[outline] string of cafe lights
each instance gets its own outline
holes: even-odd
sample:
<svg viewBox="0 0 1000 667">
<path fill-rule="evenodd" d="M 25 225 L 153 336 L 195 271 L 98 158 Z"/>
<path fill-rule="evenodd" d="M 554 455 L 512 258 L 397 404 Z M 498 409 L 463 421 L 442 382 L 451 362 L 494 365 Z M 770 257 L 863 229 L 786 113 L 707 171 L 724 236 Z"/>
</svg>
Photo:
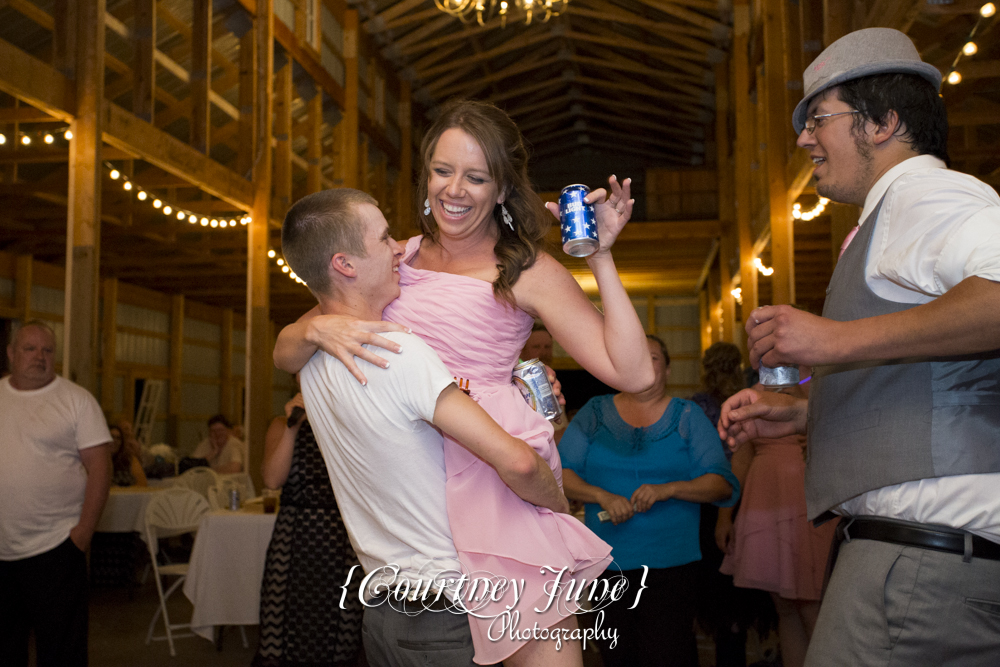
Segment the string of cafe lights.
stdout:
<svg viewBox="0 0 1000 667">
<path fill-rule="evenodd" d="M 793 205 L 792 217 L 797 220 L 810 221 L 822 214 L 826 206 L 830 201 L 828 198 L 820 197 L 818 202 L 813 208 L 808 211 L 802 211 L 800 202 Z"/>
<path fill-rule="evenodd" d="M 120 181 L 123 190 L 131 194 L 133 191 L 138 201 L 148 201 L 152 207 L 168 217 L 175 216 L 178 221 L 187 221 L 189 224 L 212 228 L 227 228 L 239 225 L 246 226 L 252 221 L 252 216 L 246 215 L 239 218 L 210 218 L 206 216 L 197 214 L 180 206 L 173 205 L 156 196 L 151 194 L 132 181 L 109 162 L 104 162 L 108 170 L 108 175 L 111 180 Z M 279 256 L 274 249 L 269 249 L 268 256 L 289 278 L 302 285 L 307 284 L 293 272 L 283 258 Z"/>
<path fill-rule="evenodd" d="M 41 143 L 50 146 L 61 140 L 70 141 L 74 137 L 69 127 L 64 127 L 59 129 L 50 131 L 23 131 L 19 130 L 14 137 L 10 138 L 5 133 L 0 133 L 0 146 L 5 145 L 12 140 L 23 146 L 30 146 L 36 143 Z"/>
<path fill-rule="evenodd" d="M 982 25 L 996 14 L 997 8 L 993 2 L 988 2 L 981 6 L 979 11 L 980 17 L 972 28 L 966 41 L 959 52 L 955 57 L 952 63 L 951 68 L 946 77 L 946 81 L 952 85 L 956 85 L 962 82 L 962 76 L 958 68 L 958 65 L 963 56 L 968 57 L 975 55 L 978 51 L 978 46 L 974 40 Z"/>
</svg>

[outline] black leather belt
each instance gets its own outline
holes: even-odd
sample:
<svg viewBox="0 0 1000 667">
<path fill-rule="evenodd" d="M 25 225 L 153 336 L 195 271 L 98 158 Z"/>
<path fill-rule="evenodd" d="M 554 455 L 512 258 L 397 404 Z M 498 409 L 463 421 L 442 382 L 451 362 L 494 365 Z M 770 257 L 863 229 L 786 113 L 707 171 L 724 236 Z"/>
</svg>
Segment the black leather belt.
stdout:
<svg viewBox="0 0 1000 667">
<path fill-rule="evenodd" d="M 844 517 L 840 529 L 846 542 L 855 539 L 868 539 L 962 555 L 966 561 L 976 558 L 1000 560 L 1000 544 L 991 541 L 972 534 L 967 531 L 930 524 L 921 524 L 891 519 L 862 517 Z"/>
<path fill-rule="evenodd" d="M 426 597 L 411 600 L 407 598 L 400 600 L 392 591 L 382 591 L 365 602 L 369 606 L 386 605 L 395 610 L 402 613 L 413 614 L 424 610 L 437 612 L 448 611 L 455 613 L 465 613 L 465 609 L 460 607 L 442 593 L 439 597 L 435 591 L 428 593 Z"/>
</svg>

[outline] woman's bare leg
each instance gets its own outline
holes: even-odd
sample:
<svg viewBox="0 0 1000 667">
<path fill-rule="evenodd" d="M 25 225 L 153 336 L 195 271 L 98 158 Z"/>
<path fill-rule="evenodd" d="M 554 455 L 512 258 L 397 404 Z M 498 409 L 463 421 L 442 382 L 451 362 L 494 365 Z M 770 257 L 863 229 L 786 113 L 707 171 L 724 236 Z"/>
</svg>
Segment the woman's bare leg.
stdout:
<svg viewBox="0 0 1000 667">
<path fill-rule="evenodd" d="M 800 667 L 804 664 L 806 652 L 808 645 L 808 635 L 799 614 L 797 600 L 792 600 L 781 597 L 775 593 L 771 593 L 779 618 L 779 637 L 781 649 L 782 662 L 785 667 Z"/>
<path fill-rule="evenodd" d="M 558 642 L 552 638 L 547 640 L 531 640 L 511 656 L 503 661 L 504 667 L 582 667 L 582 650 L 581 643 L 575 640 Z M 550 634 L 554 631 L 566 629 L 571 632 L 579 627 L 576 616 L 569 616 L 550 628 Z M 560 650 L 555 650 L 558 645 Z"/>
<path fill-rule="evenodd" d="M 800 619 L 805 630 L 807 642 L 811 639 L 817 620 L 821 604 L 820 601 L 806 600 L 797 600 L 795 601 Z"/>
</svg>

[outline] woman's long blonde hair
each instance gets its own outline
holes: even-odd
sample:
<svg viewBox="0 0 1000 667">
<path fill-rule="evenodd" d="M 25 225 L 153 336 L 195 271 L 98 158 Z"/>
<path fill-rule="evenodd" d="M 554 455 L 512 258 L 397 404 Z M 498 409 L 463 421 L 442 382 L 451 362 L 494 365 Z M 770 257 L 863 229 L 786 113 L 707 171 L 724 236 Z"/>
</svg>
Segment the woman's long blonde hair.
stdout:
<svg viewBox="0 0 1000 667">
<path fill-rule="evenodd" d="M 505 112 L 492 104 L 479 101 L 459 100 L 447 103 L 424 137 L 421 148 L 422 164 L 418 192 L 418 201 L 427 199 L 431 158 L 441 135 L 448 129 L 459 128 L 474 138 L 484 152 L 490 174 L 504 198 L 504 204 L 513 219 L 513 231 L 503 222 L 500 205 L 494 206 L 493 219 L 498 231 L 494 252 L 497 258 L 498 275 L 492 286 L 497 299 L 513 303 L 512 289 L 522 272 L 534 264 L 552 220 L 540 198 L 532 187 L 527 174 L 528 153 L 522 136 L 516 125 Z M 438 241 L 438 227 L 431 214 L 424 214 L 422 206 L 418 215 L 423 233 L 434 241 Z"/>
</svg>

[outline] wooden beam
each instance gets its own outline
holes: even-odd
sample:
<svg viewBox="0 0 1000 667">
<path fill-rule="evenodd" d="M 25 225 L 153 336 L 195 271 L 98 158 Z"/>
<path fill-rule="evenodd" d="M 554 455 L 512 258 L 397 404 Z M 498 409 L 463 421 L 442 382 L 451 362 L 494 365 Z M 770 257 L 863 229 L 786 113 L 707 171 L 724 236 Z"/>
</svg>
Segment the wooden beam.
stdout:
<svg viewBox="0 0 1000 667">
<path fill-rule="evenodd" d="M 273 61 L 274 27 L 273 0 L 256 0 L 256 15 L 253 32 L 256 44 L 257 110 L 254 138 L 255 153 L 253 165 L 253 214 L 248 233 L 247 260 L 247 299 L 245 399 L 245 426 L 249 455 L 247 471 L 251 474 L 257 487 L 261 488 L 260 466 L 263 460 L 264 437 L 272 415 L 272 368 L 270 330 L 270 277 L 268 256 L 272 166 Z"/>
<path fill-rule="evenodd" d="M 233 376 L 232 372 L 233 362 L 232 350 L 233 328 L 233 308 L 224 308 L 222 314 L 220 337 L 220 412 L 232 421 L 237 419 L 236 412 L 233 407 Z"/>
<path fill-rule="evenodd" d="M 827 47 L 841 37 L 852 31 L 852 16 L 854 8 L 854 0 L 823 0 L 823 45 Z"/>
<path fill-rule="evenodd" d="M 307 142 L 307 157 L 308 161 L 307 188 L 307 193 L 316 193 L 323 189 L 322 168 L 322 129 L 323 125 L 322 94 L 318 89 L 315 95 L 307 104 L 308 127 Z"/>
<path fill-rule="evenodd" d="M 118 279 L 113 277 L 103 280 L 102 337 L 102 377 L 100 403 L 105 413 L 109 415 L 114 412 L 114 396 L 116 369 L 117 308 L 118 304 Z"/>
<path fill-rule="evenodd" d="M 212 88 L 212 0 L 193 0 L 191 40 L 191 67 L 190 78 L 191 100 L 190 143 L 196 150 L 207 154 L 211 145 L 209 134 L 211 127 L 210 93 Z"/>
<path fill-rule="evenodd" d="M 670 47 L 654 46 L 619 33 L 607 27 L 593 26 L 587 26 L 605 34 L 597 35 L 570 29 L 565 36 L 569 40 L 600 44 L 613 47 L 633 50 L 667 60 L 676 68 L 697 76 L 705 74 L 707 70 L 704 65 L 705 55 L 688 50 Z"/>
<path fill-rule="evenodd" d="M 400 238 L 408 238 L 404 234 L 414 227 L 413 220 L 413 211 L 415 204 L 413 200 L 413 161 L 412 128 L 411 86 L 408 81 L 401 81 L 398 109 L 398 124 L 400 128 L 400 170 L 397 185 L 397 221 L 396 232 Z"/>
<path fill-rule="evenodd" d="M 3 75 L 0 79 L 0 91 L 22 100 L 42 111 L 65 122 L 72 121 L 76 111 L 76 88 L 73 82 L 50 65 L 34 57 L 6 40 L 0 39 L 0 62 L 6 63 Z"/>
<path fill-rule="evenodd" d="M 276 217 L 283 217 L 291 205 L 292 187 L 292 105 L 293 95 L 292 64 L 289 60 L 274 76 L 274 126 L 275 138 L 273 183 L 276 206 L 270 213 Z"/>
<path fill-rule="evenodd" d="M 92 392 L 96 390 L 96 372 L 98 325 L 102 171 L 101 158 L 103 115 L 105 32 L 104 24 L 105 0 L 93 0 L 79 5 L 77 13 L 79 38 L 77 42 L 76 77 L 77 116 L 71 124 L 74 139 L 70 142 L 64 313 L 63 375 Z"/>
<path fill-rule="evenodd" d="M 716 160 L 719 186 L 718 193 L 720 223 L 723 229 L 720 240 L 718 280 L 722 310 L 722 314 L 719 323 L 719 335 L 718 340 L 733 343 L 735 328 L 735 299 L 731 293 L 732 287 L 731 263 L 738 255 L 735 224 L 734 187 L 734 163 L 731 143 L 730 120 L 732 105 L 731 101 L 730 68 L 730 56 L 723 62 L 717 64 L 715 69 L 716 91 L 716 116 L 715 135 L 717 150 Z"/>
<path fill-rule="evenodd" d="M 232 171 L 184 143 L 111 103 L 105 104 L 104 142 L 146 161 L 169 173 L 188 180 L 210 194 L 233 204 L 237 209 L 249 211 L 253 201 L 253 188 L 251 184 Z"/>
<path fill-rule="evenodd" d="M 750 18 L 749 0 L 736 0 L 734 7 L 734 33 L 732 51 L 732 97 L 734 108 L 735 132 L 734 159 L 734 210 L 739 250 L 741 286 L 742 317 L 745 322 L 751 311 L 757 307 L 757 272 L 753 265 L 754 254 L 752 233 L 751 188 L 751 165 L 753 158 L 754 107 L 751 103 L 749 86 L 750 72 L 749 56 Z M 748 359 L 744 333 L 737 332 L 746 359 Z M 758 107 L 763 105 L 758 93 Z"/>
<path fill-rule="evenodd" d="M 254 145 L 253 141 L 256 124 L 255 114 L 256 86 L 257 80 L 255 68 L 256 56 L 256 44 L 253 30 L 247 32 L 240 38 L 239 61 L 240 78 L 239 83 L 239 117 L 237 131 L 239 138 L 236 165 L 236 170 L 239 175 L 247 179 L 251 178 L 254 150 Z"/>
<path fill-rule="evenodd" d="M 16 316 L 24 322 L 32 320 L 32 304 L 33 262 L 32 255 L 18 255 L 16 259 L 15 278 L 14 306 Z"/>
<path fill-rule="evenodd" d="M 170 340 L 169 374 L 168 391 L 168 410 L 166 427 L 167 433 L 167 441 L 179 445 L 179 426 L 182 410 L 183 367 L 184 343 L 185 298 L 183 294 L 174 294 L 171 299 Z"/>
<path fill-rule="evenodd" d="M 155 104 L 154 91 L 156 87 L 155 66 L 156 36 L 156 21 L 155 0 L 133 0 L 134 11 L 133 16 L 133 27 L 131 31 L 133 51 L 132 108 L 134 114 L 146 122 L 152 122 Z"/>
<path fill-rule="evenodd" d="M 784 0 L 764 0 L 763 11 L 764 46 L 766 75 L 763 81 L 763 108 L 766 115 L 766 160 L 771 239 L 771 260 L 774 271 L 772 277 L 772 304 L 795 304 L 794 243 L 791 212 L 786 179 L 788 122 L 785 96 L 787 88 L 787 43 L 785 31 L 786 18 L 785 13 L 786 4 Z"/>
<path fill-rule="evenodd" d="M 358 184 L 359 77 L 358 48 L 359 35 L 357 10 L 347 10 L 344 17 L 344 27 L 345 103 L 342 120 L 338 125 L 340 132 L 340 154 L 341 160 L 339 177 L 344 187 L 357 188 Z"/>
<path fill-rule="evenodd" d="M 454 59 L 441 65 L 416 70 L 420 78 L 426 80 L 461 67 L 487 60 L 506 53 L 528 47 L 551 39 L 551 31 L 534 27 L 519 36 L 504 42 L 492 49 L 458 59 Z"/>
</svg>

